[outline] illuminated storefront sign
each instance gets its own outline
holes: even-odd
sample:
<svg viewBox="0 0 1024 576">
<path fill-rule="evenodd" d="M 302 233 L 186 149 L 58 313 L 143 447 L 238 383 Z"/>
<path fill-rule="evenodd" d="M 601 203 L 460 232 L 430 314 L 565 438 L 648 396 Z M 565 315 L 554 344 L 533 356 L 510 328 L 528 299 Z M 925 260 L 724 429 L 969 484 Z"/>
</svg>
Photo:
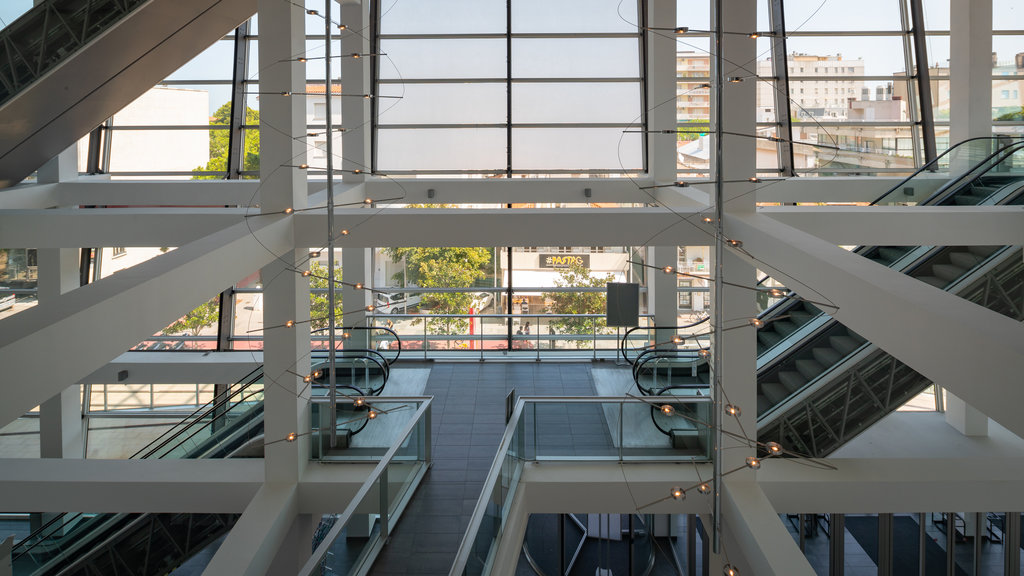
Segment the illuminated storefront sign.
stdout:
<svg viewBox="0 0 1024 576">
<path fill-rule="evenodd" d="M 539 261 L 540 268 L 554 268 L 556 269 L 569 268 L 574 265 L 589 269 L 590 265 L 590 254 L 539 254 Z"/>
</svg>

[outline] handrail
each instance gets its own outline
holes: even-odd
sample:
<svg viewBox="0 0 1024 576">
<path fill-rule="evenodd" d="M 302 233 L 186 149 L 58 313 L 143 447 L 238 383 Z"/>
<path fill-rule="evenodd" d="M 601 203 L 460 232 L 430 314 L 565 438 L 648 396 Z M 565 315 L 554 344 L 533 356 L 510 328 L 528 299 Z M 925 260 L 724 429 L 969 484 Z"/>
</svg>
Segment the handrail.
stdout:
<svg viewBox="0 0 1024 576">
<path fill-rule="evenodd" d="M 327 555 L 334 542 L 351 519 L 359 505 L 380 478 L 387 470 L 388 466 L 407 439 L 412 433 L 432 404 L 432 397 L 426 397 L 413 416 L 403 429 L 398 439 L 388 450 L 363 484 L 353 497 L 350 502 L 298 573 L 299 576 L 313 576 L 322 561 Z M 430 434 L 429 429 L 426 433 L 428 439 Z M 399 396 L 394 400 L 401 401 Z M 388 514 L 385 509 L 383 513 Z"/>
<path fill-rule="evenodd" d="M 344 330 L 361 330 L 365 331 L 376 330 L 382 330 L 390 333 L 398 344 L 397 353 L 394 358 L 389 360 L 385 356 L 381 355 L 389 365 L 393 364 L 400 357 L 402 349 L 401 343 L 401 339 L 397 332 L 386 326 L 342 326 L 335 329 Z M 329 328 L 323 328 L 311 331 L 311 333 L 321 332 Z"/>
<path fill-rule="evenodd" d="M 1003 147 L 974 166 L 955 179 L 942 186 L 920 204 L 929 205 L 945 199 L 951 191 L 955 193 L 958 188 L 981 178 L 1000 165 L 1004 161 L 1024 148 L 1024 141 Z M 998 156 L 1003 156 L 986 167 L 984 165 Z M 976 171 L 985 168 L 980 172 Z"/>
<path fill-rule="evenodd" d="M 467 565 L 490 502 L 491 489 L 495 486 L 502 472 L 505 459 L 511 447 L 527 404 L 554 404 L 570 402 L 584 404 L 603 404 L 614 403 L 622 405 L 631 404 L 650 405 L 647 401 L 635 397 L 567 396 L 523 396 L 518 399 L 509 418 L 490 469 L 482 485 L 482 489 L 453 563 L 448 576 L 464 576 Z M 685 400 L 694 404 L 710 404 L 712 398 L 696 396 Z M 506 487 L 508 494 L 514 494 L 518 483 L 517 479 Z M 506 520 L 503 518 L 494 539 L 499 540 Z M 532 461 L 521 454 L 515 458 L 520 462 Z M 624 443 L 620 440 L 619 445 L 621 451 Z"/>
<path fill-rule="evenodd" d="M 177 429 L 180 433 L 188 428 L 191 424 L 179 429 L 179 425 L 186 421 L 191 422 L 199 421 L 206 417 L 212 412 L 218 409 L 232 397 L 243 392 L 251 385 L 257 381 L 262 374 L 262 365 L 238 380 L 235 384 L 241 384 L 240 388 L 224 397 L 216 397 L 206 404 L 198 408 L 189 415 L 183 418 L 168 430 L 131 455 L 128 459 L 145 459 L 175 439 L 175 435 L 164 438 L 171 432 Z M 16 553 L 12 553 L 12 561 L 28 553 L 43 542 L 42 538 L 32 542 L 32 538 L 43 533 L 56 524 L 65 522 L 64 515 L 58 515 L 42 525 L 21 541 L 19 544 L 31 542 L 26 549 Z M 65 521 L 70 522 L 82 516 L 82 513 L 77 513 L 71 518 Z M 216 420 L 221 415 L 217 415 Z"/>
<path fill-rule="evenodd" d="M 983 140 L 991 140 L 998 143 L 999 142 L 1009 140 L 1018 140 L 1020 143 L 1019 137 L 1009 136 L 986 136 L 970 138 L 962 141 L 947 149 L 935 158 L 921 167 L 870 203 L 870 205 L 875 205 L 889 195 L 902 187 L 908 182 L 916 177 L 925 171 L 934 171 L 929 169 L 937 166 L 939 161 L 953 151 L 968 143 Z M 999 148 L 981 162 L 974 164 L 968 172 L 972 171 L 983 162 L 987 161 L 1004 149 L 1014 144 L 1014 141 L 1004 146 Z"/>
<path fill-rule="evenodd" d="M 655 325 L 649 326 L 639 326 L 631 328 L 625 332 L 620 342 L 619 351 L 622 358 L 627 362 L 634 365 L 639 356 L 630 361 L 626 351 L 626 344 L 631 333 L 640 330 L 670 330 L 679 331 L 677 330 L 692 328 L 710 320 L 710 315 L 690 324 L 673 326 L 659 326 Z"/>
</svg>

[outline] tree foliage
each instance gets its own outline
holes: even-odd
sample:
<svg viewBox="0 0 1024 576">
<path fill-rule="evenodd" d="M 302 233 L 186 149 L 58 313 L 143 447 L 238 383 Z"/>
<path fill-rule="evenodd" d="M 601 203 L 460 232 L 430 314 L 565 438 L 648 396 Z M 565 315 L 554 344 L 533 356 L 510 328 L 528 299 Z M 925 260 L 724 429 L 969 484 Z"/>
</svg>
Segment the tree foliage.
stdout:
<svg viewBox="0 0 1024 576">
<path fill-rule="evenodd" d="M 219 305 L 218 298 L 213 298 L 191 311 L 181 318 L 163 330 L 162 333 L 166 335 L 181 333 L 186 333 L 192 336 L 197 336 L 206 328 L 215 325 L 219 319 Z"/>
<path fill-rule="evenodd" d="M 395 262 L 399 262 L 405 257 L 408 285 L 426 288 L 450 288 L 471 287 L 475 281 L 484 278 L 492 257 L 490 248 L 456 247 L 426 248 L 386 248 L 385 253 Z M 468 314 L 474 296 L 469 293 L 429 292 L 422 295 L 421 306 L 430 309 L 433 314 Z M 467 319 L 453 318 L 433 318 L 428 320 L 428 326 L 433 334 L 461 334 L 468 331 L 469 323 Z"/>
<path fill-rule="evenodd" d="M 550 319 L 548 323 L 560 333 L 573 334 L 590 334 L 595 328 L 593 323 L 597 322 L 596 333 L 602 333 L 607 329 L 606 318 L 590 318 L 577 316 L 585 314 L 603 314 L 606 309 L 606 292 L 552 292 L 544 294 L 546 300 L 550 302 L 546 312 L 558 315 L 567 315 Z M 603 277 L 592 275 L 588 269 L 579 264 L 573 264 L 568 268 L 562 269 L 554 284 L 559 287 L 589 288 L 604 287 L 609 282 L 614 282 L 614 274 L 608 274 Z M 584 340 L 576 340 L 576 346 L 582 348 L 588 345 Z"/>
<path fill-rule="evenodd" d="M 1017 110 L 1009 112 L 1000 115 L 995 119 L 998 121 L 1019 121 L 1024 120 L 1024 105 Z"/>
<path fill-rule="evenodd" d="M 206 171 L 227 173 L 227 160 L 230 134 L 228 130 L 219 129 L 210 131 L 210 160 L 206 165 L 195 168 L 194 172 Z M 242 148 L 243 160 L 243 170 L 250 171 L 259 171 L 259 165 L 260 138 L 258 130 L 244 130 L 245 140 Z M 210 119 L 210 125 L 230 125 L 231 105 L 230 101 L 220 107 Z M 245 125 L 258 125 L 260 120 L 258 111 L 247 107 Z M 202 175 L 196 174 L 192 179 L 219 179 L 223 176 L 213 175 Z"/>
<path fill-rule="evenodd" d="M 314 290 L 327 290 L 329 286 L 328 273 L 327 267 L 315 261 L 311 261 L 310 270 L 310 306 L 311 330 L 323 329 L 329 327 L 329 298 L 327 292 L 318 292 Z M 336 285 L 335 317 L 337 326 L 343 325 L 342 306 L 342 295 L 340 286 Z M 335 277 L 338 282 L 342 279 L 341 267 L 335 261 Z"/>
</svg>

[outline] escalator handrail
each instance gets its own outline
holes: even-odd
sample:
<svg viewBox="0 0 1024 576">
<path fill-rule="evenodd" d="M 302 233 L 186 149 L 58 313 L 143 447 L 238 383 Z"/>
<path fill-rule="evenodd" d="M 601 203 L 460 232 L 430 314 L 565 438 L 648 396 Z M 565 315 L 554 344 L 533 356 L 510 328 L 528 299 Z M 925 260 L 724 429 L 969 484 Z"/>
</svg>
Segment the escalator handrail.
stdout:
<svg viewBox="0 0 1024 576">
<path fill-rule="evenodd" d="M 703 360 L 699 355 L 699 350 L 695 349 L 680 349 L 676 350 L 660 349 L 650 349 L 639 354 L 633 365 L 632 369 L 634 380 L 638 377 L 640 372 L 648 362 L 664 359 L 669 359 L 690 360 L 696 362 Z"/>
<path fill-rule="evenodd" d="M 998 166 L 1010 156 L 1024 149 L 1024 141 L 1016 140 L 1017 137 L 1012 137 L 1015 141 L 997 150 L 980 162 L 976 164 L 959 177 L 949 182 L 941 187 L 918 205 L 930 205 L 946 198 L 952 189 L 958 189 L 983 177 L 991 170 Z M 784 298 L 759 314 L 758 319 L 773 316 L 783 311 L 781 307 L 787 308 L 793 304 L 793 299 Z M 930 162 L 870 204 L 875 204 L 902 186 L 912 178 L 926 169 L 931 163 Z M 977 170 L 994 158 L 1000 155 L 1004 156 L 997 162 L 990 165 L 981 173 L 976 173 Z M 1005 140 L 1001 137 L 979 137 L 966 140 L 956 146 L 971 141 L 988 139 L 997 140 Z M 853 250 L 856 254 L 875 246 L 858 246 Z M 957 147 L 953 147 L 942 153 L 934 162 Z M 768 274 L 758 282 L 758 286 L 768 279 Z"/>
<path fill-rule="evenodd" d="M 181 420 L 178 424 L 174 425 L 170 430 L 178 430 L 179 435 L 189 428 L 191 424 L 179 429 L 180 424 L 184 422 L 198 422 L 219 408 L 233 396 L 241 393 L 262 377 L 262 365 L 253 370 L 234 384 L 242 384 L 235 392 L 223 397 L 216 397 L 212 400 Z M 17 559 L 29 552 L 44 541 L 43 537 L 33 542 L 32 538 L 43 533 L 58 523 L 69 523 L 82 516 L 84 513 L 76 513 L 65 521 L 64 515 L 56 516 L 38 528 L 31 534 L 21 541 L 18 546 L 31 542 L 25 550 L 20 551 L 12 550 L 12 561 Z M 164 433 L 133 454 L 129 459 L 145 459 L 161 448 L 175 439 L 177 435 L 172 435 L 166 438 L 167 433 Z M 226 410 L 214 420 L 226 413 Z"/>
<path fill-rule="evenodd" d="M 388 332 L 393 336 L 398 345 L 397 353 L 393 359 L 384 358 L 388 365 L 390 365 L 397 361 L 400 356 L 402 349 L 402 344 L 401 339 L 396 331 L 385 326 L 343 326 L 334 328 L 337 330 L 362 330 L 366 331 L 371 330 L 382 330 Z M 311 333 L 322 332 L 329 329 L 329 327 L 312 330 Z M 377 353 L 383 357 L 383 355 L 378 352 Z"/>
<path fill-rule="evenodd" d="M 367 352 L 372 354 L 341 357 L 348 360 L 363 360 L 372 362 L 377 365 L 383 375 L 383 383 L 380 388 L 375 389 L 369 388 L 367 393 L 370 395 L 378 395 L 386 385 L 390 375 L 390 368 L 383 356 L 375 351 L 366 349 L 353 349 L 348 352 Z M 379 360 L 372 355 L 375 354 L 383 359 Z"/>
<path fill-rule="evenodd" d="M 623 359 L 631 365 L 635 363 L 636 359 L 630 360 L 627 353 L 626 344 L 630 334 L 638 330 L 676 330 L 692 328 L 710 320 L 710 316 L 707 316 L 697 321 L 687 325 L 667 326 L 639 326 L 631 328 L 626 331 L 621 339 L 618 352 Z M 645 347 L 645 351 L 653 348 Z"/>
<path fill-rule="evenodd" d="M 225 411 L 216 415 L 213 419 L 192 431 L 192 433 L 183 438 L 163 453 L 167 455 L 193 438 L 203 430 L 209 427 L 221 418 L 226 417 L 230 410 Z M 239 405 L 247 401 L 254 396 L 261 394 L 264 390 L 255 390 L 240 399 L 235 405 Z M 142 457 L 147 458 L 162 448 L 166 443 Z"/>
<path fill-rule="evenodd" d="M 999 142 L 1009 140 L 1015 140 L 991 153 L 988 157 L 972 166 L 964 175 L 969 174 L 983 163 L 986 162 L 999 153 L 1009 147 L 1022 142 L 1019 137 L 1011 136 L 986 136 L 966 139 L 949 148 L 940 154 L 934 159 L 924 165 L 909 176 L 905 178 L 869 204 L 875 205 L 882 200 L 924 172 L 929 171 L 936 166 L 939 160 L 960 147 L 970 142 L 985 140 L 991 140 L 998 143 Z"/>
<path fill-rule="evenodd" d="M 949 182 L 941 187 L 921 203 L 921 205 L 933 205 L 945 200 L 950 194 L 954 194 L 962 187 L 973 183 L 989 173 L 993 169 L 999 166 L 1010 157 L 1024 149 L 1024 141 L 1005 146 L 974 166 L 956 179 Z M 986 167 L 984 165 L 998 156 L 1003 156 Z M 980 172 L 975 172 L 981 168 L 985 169 Z"/>
</svg>

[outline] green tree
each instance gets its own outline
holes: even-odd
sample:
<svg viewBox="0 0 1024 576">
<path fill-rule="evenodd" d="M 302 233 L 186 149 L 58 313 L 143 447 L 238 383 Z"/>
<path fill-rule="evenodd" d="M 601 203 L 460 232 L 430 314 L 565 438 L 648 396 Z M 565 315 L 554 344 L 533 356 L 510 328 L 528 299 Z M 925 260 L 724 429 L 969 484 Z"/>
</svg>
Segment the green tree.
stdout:
<svg viewBox="0 0 1024 576">
<path fill-rule="evenodd" d="M 1018 110 L 1008 112 L 1000 115 L 995 119 L 998 121 L 1019 121 L 1024 120 L 1024 105 Z"/>
<path fill-rule="evenodd" d="M 491 250 L 487 248 L 459 247 L 443 247 L 439 248 L 388 248 L 384 251 L 395 263 L 405 259 L 409 284 L 425 288 L 452 288 L 471 287 L 475 281 L 485 277 L 485 271 L 491 262 Z M 463 314 L 468 312 L 473 300 L 473 295 L 469 293 L 436 292 L 423 294 L 421 305 L 435 314 Z M 435 334 L 459 334 L 467 332 L 469 327 L 468 319 L 452 318 L 433 318 L 428 320 L 428 328 Z"/>
<path fill-rule="evenodd" d="M 206 165 L 195 168 L 194 172 L 206 171 L 227 173 L 227 159 L 230 134 L 229 130 L 217 129 L 210 131 L 210 160 Z M 245 140 L 242 151 L 243 155 L 243 170 L 259 171 L 259 153 L 260 143 L 259 132 L 255 130 L 244 130 Z M 210 119 L 210 125 L 230 125 L 231 103 L 230 101 L 220 107 Z M 247 107 L 245 125 L 258 125 L 260 120 L 258 111 Z M 202 175 L 196 174 L 192 179 L 219 179 L 223 176 L 213 175 Z"/>
<path fill-rule="evenodd" d="M 607 326 L 605 318 L 591 318 L 576 316 L 586 314 L 603 314 L 606 309 L 606 292 L 553 292 L 544 294 L 546 300 L 551 302 L 546 311 L 551 314 L 568 315 L 551 319 L 548 323 L 560 333 L 573 334 L 590 334 L 594 329 L 594 322 L 598 323 L 596 329 L 597 333 L 605 333 Z M 604 287 L 615 279 L 613 273 L 600 277 L 592 275 L 588 269 L 578 264 L 574 264 L 560 271 L 559 277 L 555 279 L 555 285 L 559 287 L 586 288 Z M 578 339 L 575 344 L 580 348 L 587 347 L 587 342 Z"/>
<path fill-rule="evenodd" d="M 315 290 L 327 290 L 329 286 L 328 273 L 327 267 L 313 260 L 310 267 L 310 307 L 311 329 L 315 331 L 329 327 L 329 299 L 327 292 L 316 292 Z M 335 317 L 337 326 L 343 325 L 342 306 L 342 297 L 340 286 L 336 286 Z M 336 261 L 335 276 L 337 281 L 342 280 L 342 272 Z"/>
<path fill-rule="evenodd" d="M 707 121 L 703 120 L 687 120 L 680 122 L 677 126 L 677 137 L 678 141 L 693 141 L 708 133 Z"/>
<path fill-rule="evenodd" d="M 193 310 L 169 326 L 162 330 L 163 335 L 168 335 L 180 333 L 186 333 L 192 336 L 198 336 L 203 329 L 215 325 L 219 319 L 219 305 L 218 298 L 213 298 Z"/>
</svg>

